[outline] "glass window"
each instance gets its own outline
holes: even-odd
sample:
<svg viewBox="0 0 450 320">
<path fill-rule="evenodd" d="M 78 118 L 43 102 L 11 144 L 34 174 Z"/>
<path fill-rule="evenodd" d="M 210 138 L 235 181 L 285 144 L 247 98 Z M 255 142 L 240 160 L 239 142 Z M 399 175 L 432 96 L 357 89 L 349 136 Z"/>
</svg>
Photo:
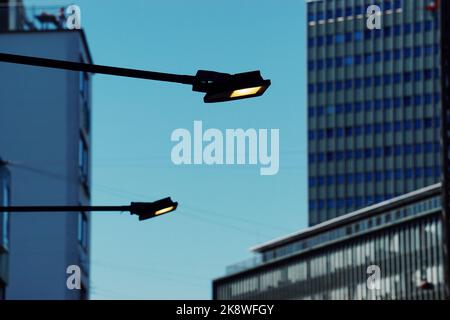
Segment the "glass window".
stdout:
<svg viewBox="0 0 450 320">
<path fill-rule="evenodd" d="M 80 212 L 78 215 L 78 236 L 77 236 L 79 243 L 83 249 L 87 249 L 88 243 L 88 223 L 87 216 L 85 212 Z"/>
<path fill-rule="evenodd" d="M 338 44 L 343 43 L 345 39 L 344 34 L 336 34 L 335 39 L 336 43 Z"/>
<path fill-rule="evenodd" d="M 86 143 L 83 137 L 80 135 L 79 143 L 79 147 L 78 164 L 81 178 L 83 183 L 87 183 L 88 181 L 89 169 L 89 157 L 88 148 Z"/>
<path fill-rule="evenodd" d="M 0 213 L 1 214 L 2 224 L 1 222 L 2 230 L 2 234 L 1 243 L 3 247 L 8 248 L 9 246 L 9 241 L 10 237 L 9 232 L 9 213 L 7 212 L 3 212 L 5 213 Z M 5 180 L 2 186 L 2 193 L 1 198 L 2 200 L 1 205 L 4 206 L 9 206 L 10 204 L 10 190 Z"/>
</svg>

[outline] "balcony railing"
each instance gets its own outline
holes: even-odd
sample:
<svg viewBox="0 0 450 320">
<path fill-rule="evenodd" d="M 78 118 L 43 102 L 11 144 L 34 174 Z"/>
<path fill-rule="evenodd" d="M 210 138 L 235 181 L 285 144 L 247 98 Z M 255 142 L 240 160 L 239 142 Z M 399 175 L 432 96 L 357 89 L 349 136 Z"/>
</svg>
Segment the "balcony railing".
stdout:
<svg viewBox="0 0 450 320">
<path fill-rule="evenodd" d="M 257 255 L 251 258 L 234 264 L 226 267 L 226 275 L 230 275 L 236 273 L 250 269 L 262 264 L 263 262 L 262 257 L 261 255 Z"/>
<path fill-rule="evenodd" d="M 67 6 L 34 6 L 26 7 L 21 5 L 13 6 L 10 5 L 6 6 L 0 6 L 0 32 L 25 31 L 59 30 L 67 30 L 67 14 L 66 12 Z"/>
</svg>

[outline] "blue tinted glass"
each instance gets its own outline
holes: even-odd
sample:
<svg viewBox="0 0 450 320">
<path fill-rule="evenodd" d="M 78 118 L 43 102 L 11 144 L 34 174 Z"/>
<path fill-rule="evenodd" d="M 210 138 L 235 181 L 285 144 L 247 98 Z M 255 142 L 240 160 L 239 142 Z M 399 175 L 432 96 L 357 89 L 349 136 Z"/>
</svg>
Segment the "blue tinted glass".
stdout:
<svg viewBox="0 0 450 320">
<path fill-rule="evenodd" d="M 334 40 L 334 36 L 332 35 L 327 35 L 326 38 L 326 44 L 328 45 L 332 45 Z"/>
<path fill-rule="evenodd" d="M 384 176 L 385 174 L 385 179 L 387 180 L 391 180 L 393 175 L 392 170 L 386 170 Z"/>
<path fill-rule="evenodd" d="M 317 129 L 317 138 L 320 140 L 324 138 L 325 137 L 325 133 L 323 129 L 319 129 L 318 131 Z"/>
<path fill-rule="evenodd" d="M 392 156 L 392 147 L 388 146 L 384 147 L 384 155 L 390 157 L 388 156 Z"/>
<path fill-rule="evenodd" d="M 389 121 L 388 123 L 384 123 L 384 131 L 387 133 L 392 131 L 392 125 Z"/>
<path fill-rule="evenodd" d="M 347 127 L 346 126 L 345 131 L 346 136 L 352 136 L 353 134 L 353 128 L 351 127 Z"/>
<path fill-rule="evenodd" d="M 404 24 L 403 27 L 403 32 L 404 34 L 408 34 L 411 33 L 412 28 L 411 25 L 412 24 L 407 23 L 409 24 Z"/>
<path fill-rule="evenodd" d="M 319 83 L 317 83 L 317 92 L 323 92 L 324 86 L 325 85 L 321 82 Z"/>
<path fill-rule="evenodd" d="M 412 121 L 410 120 L 405 120 L 403 124 L 404 131 L 405 130 L 411 130 L 412 128 Z"/>
<path fill-rule="evenodd" d="M 422 177 L 423 173 L 423 172 L 422 168 L 415 168 L 414 171 L 414 175 L 417 179 L 418 178 Z"/>
<path fill-rule="evenodd" d="M 318 36 L 316 42 L 317 40 L 317 46 L 323 46 L 324 42 L 324 37 L 322 36 Z"/>
<path fill-rule="evenodd" d="M 318 162 L 323 162 L 325 159 L 325 154 L 323 153 L 319 153 L 318 152 L 317 157 Z"/>
<path fill-rule="evenodd" d="M 412 98 L 410 96 L 406 96 L 403 98 L 403 102 L 404 106 L 411 106 L 412 102 Z"/>
<path fill-rule="evenodd" d="M 422 54 L 422 47 L 418 46 L 417 45 L 414 49 L 414 56 L 416 57 L 420 57 Z"/>
<path fill-rule="evenodd" d="M 353 63 L 353 56 L 346 56 L 345 59 L 345 65 L 352 65 Z"/>
<path fill-rule="evenodd" d="M 403 76 L 404 82 L 410 82 L 412 80 L 412 76 L 411 72 L 404 72 Z"/>
<path fill-rule="evenodd" d="M 421 129 L 422 127 L 422 120 L 420 119 L 416 119 L 414 122 L 414 129 Z"/>
<path fill-rule="evenodd" d="M 404 154 L 411 154 L 412 152 L 412 145 L 408 144 L 407 144 L 405 145 L 404 146 Z"/>
<path fill-rule="evenodd" d="M 381 76 L 376 76 L 375 79 L 375 86 L 380 86 L 382 82 L 381 79 L 382 79 Z"/>
<path fill-rule="evenodd" d="M 335 39 L 336 43 L 339 44 L 344 42 L 345 38 L 343 34 L 336 34 Z"/>
<path fill-rule="evenodd" d="M 416 33 L 420 33 L 422 29 L 422 23 L 420 22 L 416 22 L 414 25 L 414 32 Z"/>
<path fill-rule="evenodd" d="M 353 8 L 349 6 L 350 7 L 346 7 L 345 11 L 345 15 L 348 16 L 352 16 L 353 14 Z"/>
<path fill-rule="evenodd" d="M 419 154 L 422 153 L 422 144 L 415 144 L 414 147 L 414 152 L 415 154 Z"/>
<path fill-rule="evenodd" d="M 414 81 L 420 81 L 422 77 L 422 73 L 419 71 L 414 71 Z"/>
<path fill-rule="evenodd" d="M 375 99 L 375 105 L 374 103 L 375 110 L 380 110 L 382 106 L 382 104 L 381 100 L 377 99 L 376 101 Z"/>
<path fill-rule="evenodd" d="M 433 151 L 433 143 L 425 143 L 424 148 L 424 152 L 428 153 L 432 153 Z"/>
<path fill-rule="evenodd" d="M 382 132 L 382 128 L 381 124 L 377 123 L 377 125 L 376 123 L 374 127 L 375 129 L 375 133 L 378 134 Z"/>
<path fill-rule="evenodd" d="M 324 107 L 322 106 L 318 106 L 317 109 L 317 115 L 319 116 L 323 116 L 324 114 Z"/>
<path fill-rule="evenodd" d="M 380 147 L 376 147 L 378 148 L 375 148 L 375 152 L 374 153 L 376 158 L 382 157 L 383 153 L 381 148 Z"/>
<path fill-rule="evenodd" d="M 323 59 L 318 59 L 317 62 L 317 68 L 318 70 L 322 70 L 324 66 L 324 64 Z"/>
<path fill-rule="evenodd" d="M 333 11 L 329 9 L 329 10 L 326 11 L 326 19 L 332 19 L 333 17 Z"/>
<path fill-rule="evenodd" d="M 333 82 L 329 81 L 328 83 L 327 81 L 326 88 L 327 92 L 333 91 Z"/>
<path fill-rule="evenodd" d="M 347 113 L 351 113 L 352 111 L 352 104 L 350 103 L 345 103 L 345 112 Z"/>
<path fill-rule="evenodd" d="M 345 41 L 347 42 L 351 42 L 353 39 L 353 33 L 351 32 L 347 32 L 345 35 Z"/>
<path fill-rule="evenodd" d="M 326 61 L 326 68 L 332 68 L 333 66 L 333 59 L 331 58 L 327 58 Z"/>
<path fill-rule="evenodd" d="M 374 61 L 376 62 L 380 62 L 382 57 L 381 52 L 376 52 L 374 55 Z"/>
<path fill-rule="evenodd" d="M 327 208 L 330 208 L 328 209 L 334 208 L 334 200 L 329 199 L 328 201 L 327 199 Z"/>
<path fill-rule="evenodd" d="M 332 152 L 327 152 L 327 161 L 329 162 L 334 160 L 334 153 Z"/>
<path fill-rule="evenodd" d="M 411 57 L 411 50 L 412 52 L 411 48 L 407 48 L 409 47 L 403 49 L 403 54 L 404 58 L 408 58 Z"/>
</svg>

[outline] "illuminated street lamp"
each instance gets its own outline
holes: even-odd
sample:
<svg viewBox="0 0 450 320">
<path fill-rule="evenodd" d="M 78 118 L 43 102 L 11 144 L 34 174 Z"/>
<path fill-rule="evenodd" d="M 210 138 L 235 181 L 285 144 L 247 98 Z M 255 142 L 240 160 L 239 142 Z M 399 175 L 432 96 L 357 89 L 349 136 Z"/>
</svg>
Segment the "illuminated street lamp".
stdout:
<svg viewBox="0 0 450 320">
<path fill-rule="evenodd" d="M 232 75 L 228 74 L 208 71 L 198 71 L 196 75 L 197 82 L 193 86 L 193 91 L 205 92 L 204 102 L 207 103 L 222 102 L 255 97 L 263 95 L 271 83 L 271 81 L 263 79 L 259 71 L 246 72 Z"/>
<path fill-rule="evenodd" d="M 130 212 L 131 215 L 137 215 L 140 221 L 152 218 L 177 210 L 178 203 L 172 201 L 170 197 L 169 197 L 153 202 L 133 202 L 129 205 L 123 206 L 0 206 L 0 212 L 16 213 L 21 212 L 21 213 L 44 212 L 81 212 L 104 211 L 109 211 Z"/>
<path fill-rule="evenodd" d="M 204 103 L 222 102 L 255 97 L 263 95 L 272 82 L 269 80 L 264 80 L 261 76 L 260 71 L 254 71 L 235 74 L 231 74 L 200 70 L 195 76 L 187 75 L 181 75 L 115 67 L 106 66 L 35 57 L 0 53 L 0 62 L 3 62 L 67 70 L 127 77 L 192 85 L 193 91 L 202 92 L 206 93 L 204 99 Z"/>
</svg>

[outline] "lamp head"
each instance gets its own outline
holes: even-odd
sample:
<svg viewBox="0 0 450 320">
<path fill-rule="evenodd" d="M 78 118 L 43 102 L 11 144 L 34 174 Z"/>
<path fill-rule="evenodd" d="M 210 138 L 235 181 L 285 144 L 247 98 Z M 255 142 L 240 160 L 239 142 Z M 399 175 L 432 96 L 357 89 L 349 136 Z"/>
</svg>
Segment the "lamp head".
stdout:
<svg viewBox="0 0 450 320">
<path fill-rule="evenodd" d="M 143 202 L 132 202 L 130 206 L 130 213 L 138 215 L 140 221 L 149 219 L 158 216 L 171 212 L 176 210 L 178 203 L 172 201 L 170 197 L 169 197 L 153 202 L 149 203 Z"/>
<path fill-rule="evenodd" d="M 271 80 L 264 80 L 259 71 L 254 71 L 236 74 L 232 75 L 230 74 L 199 70 L 196 75 L 197 82 L 193 86 L 193 91 L 205 92 L 204 102 L 209 103 L 222 102 L 235 100 L 255 97 L 263 95 L 264 93 L 271 84 Z"/>
</svg>

